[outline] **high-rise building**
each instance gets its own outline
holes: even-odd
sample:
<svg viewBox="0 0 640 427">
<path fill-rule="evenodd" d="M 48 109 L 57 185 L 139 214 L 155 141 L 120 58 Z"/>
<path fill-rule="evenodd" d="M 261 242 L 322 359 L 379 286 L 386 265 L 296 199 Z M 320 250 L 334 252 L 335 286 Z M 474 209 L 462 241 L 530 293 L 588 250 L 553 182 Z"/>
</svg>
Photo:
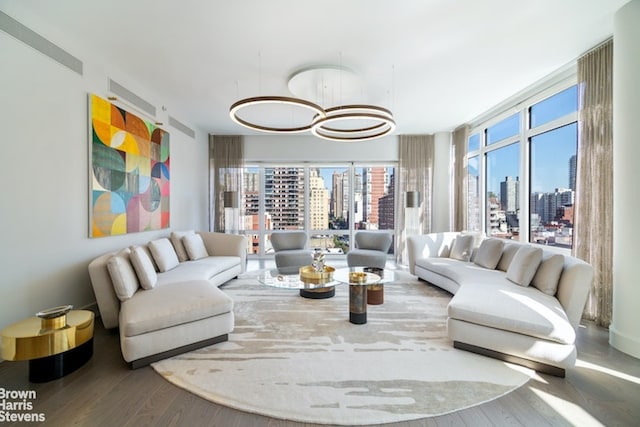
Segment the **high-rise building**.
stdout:
<svg viewBox="0 0 640 427">
<path fill-rule="evenodd" d="M 501 208 L 506 212 L 519 212 L 519 179 L 517 176 L 515 180 L 511 177 L 507 176 L 504 181 L 500 183 L 500 196 Z"/>
<path fill-rule="evenodd" d="M 324 230 L 329 228 L 329 197 L 328 190 L 325 186 L 324 179 L 321 177 L 317 168 L 310 169 L 309 185 L 310 189 L 309 206 L 309 212 L 310 230 Z"/>
<path fill-rule="evenodd" d="M 277 230 L 291 230 L 304 229 L 305 200 L 304 189 L 304 168 L 292 167 L 279 167 L 275 168 L 265 168 L 265 192 L 264 196 L 265 212 L 270 214 L 272 229 Z"/>
<path fill-rule="evenodd" d="M 395 182 L 394 175 L 390 175 L 389 184 L 387 188 L 387 194 L 381 197 L 378 202 L 379 224 L 379 229 L 383 229 L 387 230 L 394 229 L 395 215 L 394 217 L 395 199 Z"/>
<path fill-rule="evenodd" d="M 576 184 L 577 162 L 577 157 L 578 156 L 574 155 L 570 157 L 569 162 L 569 189 L 576 191 Z"/>
<path fill-rule="evenodd" d="M 348 199 L 349 195 L 348 176 L 348 171 L 342 172 L 334 171 L 332 175 L 332 182 L 331 203 L 330 214 L 335 218 L 342 218 L 346 219 L 348 211 Z"/>
<path fill-rule="evenodd" d="M 573 190 L 561 188 L 557 188 L 554 192 L 544 193 L 533 193 L 531 196 L 531 204 L 530 209 L 532 213 L 536 213 L 540 219 L 541 225 L 548 224 L 555 221 L 556 222 L 563 219 L 563 209 L 567 206 L 573 206 L 574 202 L 575 194 Z"/>
<path fill-rule="evenodd" d="M 379 229 L 378 201 L 380 197 L 384 196 L 388 185 L 389 178 L 385 167 L 370 167 L 363 170 L 363 197 L 364 219 L 366 223 L 366 228 L 371 229 Z"/>
</svg>

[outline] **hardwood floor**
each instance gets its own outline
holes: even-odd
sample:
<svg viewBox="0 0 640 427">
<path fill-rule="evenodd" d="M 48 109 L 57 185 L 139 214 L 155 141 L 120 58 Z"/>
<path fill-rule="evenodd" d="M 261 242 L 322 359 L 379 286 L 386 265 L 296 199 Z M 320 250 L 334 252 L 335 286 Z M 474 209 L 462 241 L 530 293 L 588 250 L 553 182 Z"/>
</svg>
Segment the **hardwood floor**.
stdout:
<svg viewBox="0 0 640 427">
<path fill-rule="evenodd" d="M 28 362 L 0 362 L 0 387 L 6 390 L 35 390 L 36 394 L 31 412 L 45 414 L 47 426 L 229 426 L 246 427 L 250 426 L 287 427 L 313 425 L 274 419 L 231 409 L 202 399 L 167 382 L 150 367 L 131 371 L 122 359 L 117 334 L 103 329 L 99 321 L 96 326 L 94 356 L 85 366 L 61 379 L 41 384 L 28 383 Z M 608 345 L 608 331 L 586 322 L 579 330 L 578 339 L 579 360 L 577 366 L 568 372 L 565 379 L 538 374 L 529 383 L 517 390 L 491 402 L 447 415 L 407 422 L 383 425 L 388 427 L 447 426 L 640 426 L 640 361 L 616 350 Z M 32 425 L 33 423 L 5 423 L 0 420 L 1 425 Z"/>
</svg>

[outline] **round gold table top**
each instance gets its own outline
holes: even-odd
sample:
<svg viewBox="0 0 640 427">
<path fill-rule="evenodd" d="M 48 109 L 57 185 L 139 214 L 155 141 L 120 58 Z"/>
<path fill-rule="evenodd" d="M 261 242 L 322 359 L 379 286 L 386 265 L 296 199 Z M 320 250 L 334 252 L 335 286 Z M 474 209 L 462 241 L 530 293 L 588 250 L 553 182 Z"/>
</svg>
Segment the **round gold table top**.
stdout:
<svg viewBox="0 0 640 427">
<path fill-rule="evenodd" d="M 72 310 L 64 315 L 48 319 L 36 317 L 31 317 L 15 323 L 6 327 L 0 331 L 1 351 L 1 357 L 6 360 L 28 360 L 55 355 L 72 349 L 88 341 L 93 337 L 94 321 L 94 312 L 86 310 Z"/>
</svg>

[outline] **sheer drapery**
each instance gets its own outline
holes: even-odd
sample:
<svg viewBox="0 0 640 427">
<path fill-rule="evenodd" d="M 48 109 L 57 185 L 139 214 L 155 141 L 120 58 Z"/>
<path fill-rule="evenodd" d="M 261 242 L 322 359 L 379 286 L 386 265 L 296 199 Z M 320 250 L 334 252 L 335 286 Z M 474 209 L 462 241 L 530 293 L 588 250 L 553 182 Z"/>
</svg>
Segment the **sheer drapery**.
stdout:
<svg viewBox="0 0 640 427">
<path fill-rule="evenodd" d="M 594 269 L 594 281 L 583 316 L 607 328 L 611 322 L 613 275 L 612 271 L 613 257 L 613 184 L 612 77 L 613 43 L 611 40 L 587 53 L 578 60 L 578 82 L 580 86 L 578 144 L 574 244 L 573 249 L 574 255 L 590 263 Z"/>
<path fill-rule="evenodd" d="M 397 261 L 402 264 L 407 264 L 406 245 L 405 206 L 405 192 L 410 191 L 418 191 L 420 195 L 418 233 L 430 233 L 432 214 L 433 173 L 434 153 L 434 135 L 401 135 L 399 139 L 399 180 L 398 185 L 399 197 L 396 197 L 397 228 L 399 232 L 396 247 Z"/>
<path fill-rule="evenodd" d="M 225 225 L 223 196 L 225 191 L 235 191 L 238 198 L 241 189 L 242 177 L 242 173 L 244 165 L 244 157 L 243 136 L 225 136 L 209 135 L 209 157 L 210 179 L 210 228 L 214 231 L 225 231 Z"/>
<path fill-rule="evenodd" d="M 453 189 L 452 193 L 453 221 L 453 231 L 461 231 L 467 228 L 467 160 L 466 156 L 467 152 L 467 143 L 469 132 L 469 125 L 462 125 L 453 132 L 453 148 L 452 152 L 453 166 Z"/>
</svg>

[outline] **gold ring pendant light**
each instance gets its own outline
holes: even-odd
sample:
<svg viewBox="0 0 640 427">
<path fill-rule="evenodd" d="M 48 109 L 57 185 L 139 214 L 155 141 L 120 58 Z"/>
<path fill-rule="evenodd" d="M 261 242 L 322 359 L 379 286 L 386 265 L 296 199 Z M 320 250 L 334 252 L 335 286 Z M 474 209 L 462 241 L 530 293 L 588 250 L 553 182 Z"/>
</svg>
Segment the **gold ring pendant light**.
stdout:
<svg viewBox="0 0 640 427">
<path fill-rule="evenodd" d="M 237 123 L 250 129 L 266 132 L 277 133 L 302 133 L 310 130 L 313 123 L 307 125 L 295 127 L 282 127 L 266 126 L 251 122 L 239 117 L 238 113 L 240 110 L 260 105 L 271 104 L 290 105 L 294 107 L 299 107 L 311 111 L 317 115 L 315 116 L 324 117 L 326 112 L 319 106 L 311 102 L 304 100 L 290 97 L 278 96 L 261 96 L 243 99 L 233 104 L 230 108 L 230 117 Z"/>
<path fill-rule="evenodd" d="M 229 114 L 233 121 L 247 128 L 258 131 L 281 134 L 292 134 L 310 131 L 314 136 L 328 140 L 346 142 L 354 142 L 371 140 L 391 134 L 395 129 L 396 125 L 391 111 L 378 106 L 365 104 L 355 104 L 345 105 L 324 109 L 315 103 L 298 98 L 283 96 L 260 96 L 240 100 L 231 105 Z M 260 105 L 289 105 L 313 113 L 312 118 L 308 124 L 285 127 L 261 124 L 240 117 L 238 113 L 242 110 Z M 343 73 L 343 69 L 335 67 L 306 69 L 294 74 L 290 80 L 290 84 L 295 79 L 301 79 L 308 88 L 313 88 L 312 78 L 318 78 L 318 73 L 333 73 L 335 79 L 336 73 Z M 342 74 L 340 75 L 340 91 L 342 91 Z M 327 81 L 322 80 L 323 86 L 327 85 Z"/>
<path fill-rule="evenodd" d="M 384 108 L 370 105 L 346 105 L 325 109 L 326 117 L 316 116 L 311 127 L 311 133 L 317 137 L 329 140 L 348 142 L 371 140 L 390 134 L 395 130 L 395 123 L 391 111 Z M 365 121 L 372 121 L 376 123 L 370 126 L 348 127 L 331 127 L 330 125 L 338 123 L 348 123 L 356 120 L 359 123 Z"/>
</svg>

